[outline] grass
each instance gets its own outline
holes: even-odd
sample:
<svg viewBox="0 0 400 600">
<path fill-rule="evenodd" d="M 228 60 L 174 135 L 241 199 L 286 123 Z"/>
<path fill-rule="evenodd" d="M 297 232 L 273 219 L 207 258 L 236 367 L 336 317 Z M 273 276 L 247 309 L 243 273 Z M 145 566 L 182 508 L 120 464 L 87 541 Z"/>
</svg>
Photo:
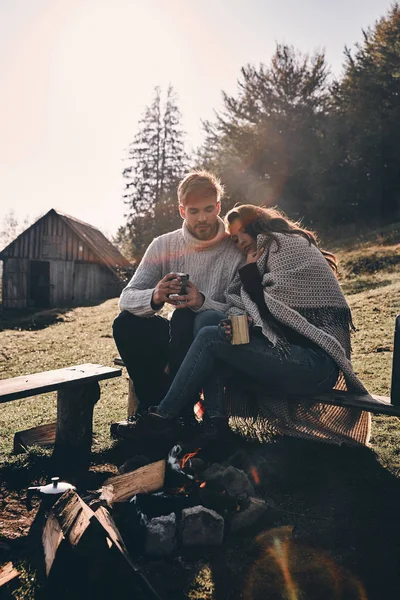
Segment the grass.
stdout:
<svg viewBox="0 0 400 600">
<path fill-rule="evenodd" d="M 399 281 L 400 261 L 400 243 L 391 244 L 384 246 L 379 246 L 374 242 L 369 244 L 362 244 L 358 249 L 343 249 L 338 252 L 338 256 L 340 260 L 340 277 L 344 293 L 348 295 L 380 287 L 384 287 L 394 282 Z"/>
<path fill-rule="evenodd" d="M 394 320 L 400 305 L 400 276 L 395 269 L 399 248 L 398 228 L 390 228 L 388 239 L 381 236 L 378 246 L 376 236 L 360 242 L 358 246 L 347 244 L 336 250 L 341 266 L 340 280 L 353 312 L 353 317 L 357 330 L 353 337 L 353 363 L 356 372 L 371 392 L 384 395 L 389 395 L 392 358 Z M 50 312 L 13 318 L 0 334 L 0 379 L 88 362 L 112 366 L 114 357 L 117 353 L 112 336 L 112 322 L 117 313 L 117 300 L 113 299 L 97 306 Z M 26 488 L 26 482 L 44 481 L 44 470 L 50 451 L 34 448 L 27 455 L 12 456 L 13 435 L 16 431 L 54 421 L 56 417 L 56 394 L 52 393 L 0 405 L 0 467 L 10 489 L 20 490 Z M 101 397 L 94 410 L 94 438 L 93 449 L 95 462 L 102 463 L 103 455 L 112 445 L 109 435 L 109 423 L 125 417 L 127 406 L 127 381 L 124 373 L 121 378 L 101 382 Z M 386 471 L 398 478 L 400 471 L 400 423 L 396 417 L 374 416 L 371 443 L 379 461 Z M 213 598 L 213 582 L 206 562 L 198 581 L 194 578 L 190 598 Z M 16 597 L 26 599 L 35 597 L 33 580 L 34 576 L 22 563 L 23 583 Z M 220 551 L 241 557 L 235 568 L 240 571 L 255 551 L 246 552 L 246 545 L 251 546 L 250 541 L 243 540 L 234 550 L 229 547 Z M 291 484 L 287 496 L 282 492 L 283 506 L 295 513 L 300 512 L 298 499 Z M 307 466 L 312 462 L 299 455 L 297 467 L 291 465 L 290 472 L 298 473 L 300 478 L 307 482 Z M 332 495 L 340 485 L 351 488 L 351 478 L 341 482 L 341 465 L 336 483 L 332 488 Z M 334 555 L 336 520 L 326 535 L 331 541 Z M 330 471 L 344 450 L 335 447 Z M 368 466 L 364 479 L 370 484 L 375 479 Z M 327 518 L 318 522 L 320 527 L 328 527 L 329 523 Z M 310 499 L 306 497 L 304 513 L 310 509 Z M 336 506 L 334 497 L 327 497 L 328 505 Z M 318 481 L 325 469 L 316 472 L 314 479 Z M 23 561 L 25 549 L 21 543 L 21 557 Z M 329 449 L 320 451 L 322 456 L 330 453 Z M 320 489 L 330 489 L 327 482 Z M 322 492 L 318 487 L 315 497 Z M 10 488 L 11 479 L 15 486 Z"/>
</svg>

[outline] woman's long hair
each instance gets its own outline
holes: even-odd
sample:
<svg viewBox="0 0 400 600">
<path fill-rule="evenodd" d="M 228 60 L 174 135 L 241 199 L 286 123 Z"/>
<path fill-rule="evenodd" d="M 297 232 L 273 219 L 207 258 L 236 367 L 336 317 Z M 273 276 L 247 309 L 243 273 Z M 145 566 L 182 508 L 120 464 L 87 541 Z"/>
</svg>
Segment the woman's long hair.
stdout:
<svg viewBox="0 0 400 600">
<path fill-rule="evenodd" d="M 263 234 L 274 240 L 279 248 L 279 241 L 274 234 L 281 233 L 291 235 L 295 234 L 303 236 L 311 244 L 317 247 L 323 255 L 334 272 L 337 273 L 337 263 L 335 255 L 320 248 L 315 233 L 302 227 L 300 223 L 291 220 L 278 210 L 273 208 L 268 208 L 247 204 L 236 206 L 227 213 L 225 217 L 225 222 L 228 229 L 235 220 L 240 219 L 246 233 L 256 240 L 258 234 Z"/>
</svg>

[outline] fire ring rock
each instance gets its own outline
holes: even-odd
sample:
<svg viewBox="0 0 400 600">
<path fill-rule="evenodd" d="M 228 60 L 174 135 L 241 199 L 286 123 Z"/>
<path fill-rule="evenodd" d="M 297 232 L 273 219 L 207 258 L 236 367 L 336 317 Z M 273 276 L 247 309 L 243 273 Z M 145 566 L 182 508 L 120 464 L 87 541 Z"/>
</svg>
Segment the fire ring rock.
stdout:
<svg viewBox="0 0 400 600">
<path fill-rule="evenodd" d="M 256 495 L 254 488 L 245 472 L 236 468 L 232 466 L 226 468 L 222 478 L 224 487 L 228 495 L 232 497 L 246 496 L 250 496 L 254 497 Z"/>
<path fill-rule="evenodd" d="M 146 525 L 146 534 L 145 551 L 146 555 L 159 556 L 167 556 L 171 554 L 175 548 L 176 544 L 176 517 L 174 513 L 164 516 L 156 517 L 150 520 Z"/>
<path fill-rule="evenodd" d="M 200 506 L 193 507 L 182 510 L 181 529 L 181 534 L 182 544 L 184 547 L 195 546 L 217 546 L 222 544 L 224 531 L 224 521 L 223 517 L 213 510 Z"/>
<path fill-rule="evenodd" d="M 244 510 L 234 513 L 231 523 L 231 532 L 236 533 L 251 527 L 267 517 L 272 515 L 274 513 L 269 508 L 265 501 L 259 498 L 250 497 L 249 500 L 248 505 Z"/>
</svg>

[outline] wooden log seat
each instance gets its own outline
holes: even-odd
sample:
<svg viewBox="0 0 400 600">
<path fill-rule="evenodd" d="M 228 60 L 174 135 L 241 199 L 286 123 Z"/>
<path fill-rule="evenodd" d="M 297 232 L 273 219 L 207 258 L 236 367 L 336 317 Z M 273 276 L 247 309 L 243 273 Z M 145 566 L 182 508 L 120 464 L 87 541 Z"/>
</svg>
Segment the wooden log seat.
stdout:
<svg viewBox="0 0 400 600">
<path fill-rule="evenodd" d="M 40 445 L 54 442 L 53 458 L 59 475 L 65 476 L 72 465 L 76 464 L 76 471 L 84 472 L 89 466 L 92 437 L 92 427 L 93 409 L 100 396 L 99 381 L 121 376 L 121 369 L 88 363 L 29 375 L 0 380 L 0 403 L 26 398 L 53 391 L 57 391 L 57 424 L 45 425 L 17 433 L 14 439 L 14 447 L 17 452 L 34 442 Z"/>
</svg>

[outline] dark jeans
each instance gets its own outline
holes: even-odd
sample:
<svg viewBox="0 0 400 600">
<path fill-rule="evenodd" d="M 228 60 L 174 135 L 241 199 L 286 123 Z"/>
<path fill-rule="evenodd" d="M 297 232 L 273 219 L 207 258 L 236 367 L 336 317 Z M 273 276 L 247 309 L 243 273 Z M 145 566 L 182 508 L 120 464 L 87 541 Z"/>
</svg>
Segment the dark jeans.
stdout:
<svg viewBox="0 0 400 600">
<path fill-rule="evenodd" d="M 206 325 L 217 324 L 225 315 L 211 310 L 195 313 L 189 309 L 175 310 L 170 321 L 158 315 L 150 317 L 139 317 L 127 311 L 121 312 L 113 322 L 113 333 L 115 342 L 122 359 L 134 384 L 135 390 L 139 403 L 139 409 L 143 410 L 153 405 L 157 405 L 166 394 L 173 379 L 185 357 L 195 336 L 202 327 Z M 192 394 L 194 404 L 196 391 Z"/>
<path fill-rule="evenodd" d="M 237 375 L 246 376 L 264 387 L 266 394 L 272 392 L 307 394 L 315 394 L 330 390 L 337 380 L 338 368 L 335 362 L 322 350 L 292 345 L 288 356 L 283 357 L 279 355 L 278 350 L 270 345 L 264 337 L 251 336 L 250 344 L 232 345 L 226 339 L 222 339 L 216 326 L 202 328 L 191 346 L 167 394 L 158 407 L 158 412 L 165 417 L 174 418 L 180 415 L 186 406 L 187 400 L 193 392 L 203 387 L 205 398 L 205 408 L 210 416 L 225 415 L 224 396 L 224 381 L 226 377 L 226 366 Z"/>
</svg>

